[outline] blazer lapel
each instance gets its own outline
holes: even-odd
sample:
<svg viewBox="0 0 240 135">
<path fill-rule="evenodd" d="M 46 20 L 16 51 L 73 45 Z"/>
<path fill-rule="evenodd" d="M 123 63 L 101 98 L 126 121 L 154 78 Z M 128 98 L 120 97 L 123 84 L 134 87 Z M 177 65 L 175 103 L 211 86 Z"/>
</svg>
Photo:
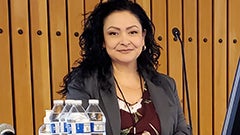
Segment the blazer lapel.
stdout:
<svg viewBox="0 0 240 135">
<path fill-rule="evenodd" d="M 151 99 L 153 102 L 155 108 L 160 120 L 161 132 L 162 135 L 167 135 L 172 134 L 172 133 L 168 131 L 172 131 L 173 125 L 172 113 L 171 113 L 173 108 L 171 107 L 172 105 L 171 100 L 170 102 L 169 97 L 166 93 L 166 90 L 162 87 L 154 85 L 151 81 L 146 78 L 145 80 L 147 84 L 149 92 L 150 92 Z"/>
<path fill-rule="evenodd" d="M 112 129 L 108 129 L 111 130 L 113 135 L 119 135 L 120 133 L 121 128 L 120 115 L 119 106 L 117 100 L 115 89 L 114 87 L 111 87 L 110 91 L 112 92 L 106 91 L 101 90 L 100 92 L 103 103 L 104 109 L 105 107 L 105 112 L 104 112 L 108 120 L 109 124 L 111 128 Z"/>
</svg>

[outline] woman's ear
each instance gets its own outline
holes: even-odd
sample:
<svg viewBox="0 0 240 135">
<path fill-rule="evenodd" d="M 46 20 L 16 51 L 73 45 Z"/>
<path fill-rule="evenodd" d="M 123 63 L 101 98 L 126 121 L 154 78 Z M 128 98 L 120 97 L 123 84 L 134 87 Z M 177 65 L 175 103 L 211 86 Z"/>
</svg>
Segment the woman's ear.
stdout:
<svg viewBox="0 0 240 135">
<path fill-rule="evenodd" d="M 145 38 L 147 31 L 145 28 L 142 33 L 143 38 Z"/>
<path fill-rule="evenodd" d="M 142 33 L 143 40 L 143 44 L 145 44 L 145 38 L 147 30 L 145 28 Z"/>
</svg>

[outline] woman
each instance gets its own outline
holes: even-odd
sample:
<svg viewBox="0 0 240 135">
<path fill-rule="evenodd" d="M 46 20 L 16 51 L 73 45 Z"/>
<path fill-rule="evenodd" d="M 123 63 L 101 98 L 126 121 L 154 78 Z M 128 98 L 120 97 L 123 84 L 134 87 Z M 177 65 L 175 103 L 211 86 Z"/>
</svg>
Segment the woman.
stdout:
<svg viewBox="0 0 240 135">
<path fill-rule="evenodd" d="M 64 89 L 60 92 L 69 99 L 81 99 L 86 108 L 88 99 L 99 99 L 99 103 L 107 119 L 106 126 L 107 135 L 132 134 L 170 135 L 175 134 L 190 134 L 180 105 L 174 80 L 167 76 L 157 72 L 158 60 L 160 56 L 160 48 L 154 39 L 154 26 L 147 16 L 144 10 L 137 4 L 127 0 L 118 0 L 116 1 L 111 1 L 98 4 L 86 20 L 84 30 L 80 37 L 80 45 L 82 52 L 82 60 L 79 61 L 79 66 L 75 67 L 64 79 Z"/>
</svg>

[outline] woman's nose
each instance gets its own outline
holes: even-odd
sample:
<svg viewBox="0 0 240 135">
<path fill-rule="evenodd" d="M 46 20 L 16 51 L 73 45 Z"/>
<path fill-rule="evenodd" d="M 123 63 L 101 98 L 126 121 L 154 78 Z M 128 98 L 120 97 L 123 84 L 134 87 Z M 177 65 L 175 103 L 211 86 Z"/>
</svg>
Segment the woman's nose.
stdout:
<svg viewBox="0 0 240 135">
<path fill-rule="evenodd" d="M 130 42 L 129 38 L 127 34 L 123 34 L 121 35 L 120 44 L 123 45 L 127 45 L 127 47 L 130 43 Z"/>
</svg>

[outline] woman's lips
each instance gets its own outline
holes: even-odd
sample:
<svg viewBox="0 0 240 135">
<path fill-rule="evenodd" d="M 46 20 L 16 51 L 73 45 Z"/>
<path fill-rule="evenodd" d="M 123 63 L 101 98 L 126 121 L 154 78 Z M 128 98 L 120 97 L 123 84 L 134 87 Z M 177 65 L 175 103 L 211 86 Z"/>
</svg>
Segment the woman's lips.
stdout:
<svg viewBox="0 0 240 135">
<path fill-rule="evenodd" d="M 125 54 L 129 53 L 133 51 L 133 49 L 122 49 L 117 51 L 120 51 L 118 52 Z"/>
</svg>

